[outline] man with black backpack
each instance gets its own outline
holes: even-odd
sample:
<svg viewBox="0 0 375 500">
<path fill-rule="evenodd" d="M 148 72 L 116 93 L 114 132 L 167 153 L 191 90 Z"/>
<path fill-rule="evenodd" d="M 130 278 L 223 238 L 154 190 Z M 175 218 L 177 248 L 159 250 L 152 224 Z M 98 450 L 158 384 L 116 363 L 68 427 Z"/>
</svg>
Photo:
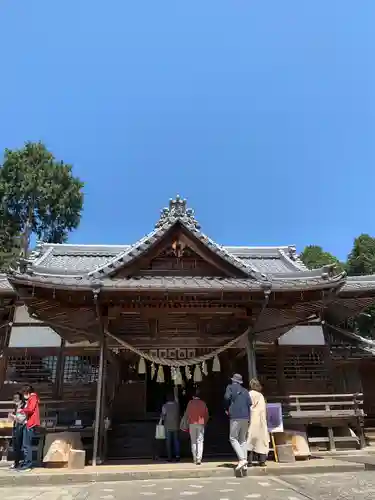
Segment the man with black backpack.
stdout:
<svg viewBox="0 0 375 500">
<path fill-rule="evenodd" d="M 249 393 L 243 386 L 243 380 L 241 374 L 234 374 L 229 385 L 227 386 L 224 399 L 225 399 L 225 408 L 230 420 L 230 425 L 229 440 L 238 458 L 238 463 L 236 470 L 240 470 L 247 467 L 247 435 L 250 418 L 251 401 Z"/>
</svg>

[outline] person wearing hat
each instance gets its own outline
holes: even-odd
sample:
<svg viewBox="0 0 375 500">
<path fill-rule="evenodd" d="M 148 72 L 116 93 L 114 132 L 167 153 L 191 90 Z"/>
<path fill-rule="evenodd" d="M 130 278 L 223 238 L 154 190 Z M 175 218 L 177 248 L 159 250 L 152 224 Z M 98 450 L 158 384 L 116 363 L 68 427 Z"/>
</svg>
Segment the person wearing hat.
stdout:
<svg viewBox="0 0 375 500">
<path fill-rule="evenodd" d="M 225 402 L 225 408 L 230 420 L 229 440 L 238 458 L 237 470 L 247 467 L 247 434 L 249 425 L 250 417 L 251 399 L 248 391 L 243 386 L 243 377 L 239 374 L 234 374 L 229 385 L 227 386 L 224 398 Z"/>
</svg>

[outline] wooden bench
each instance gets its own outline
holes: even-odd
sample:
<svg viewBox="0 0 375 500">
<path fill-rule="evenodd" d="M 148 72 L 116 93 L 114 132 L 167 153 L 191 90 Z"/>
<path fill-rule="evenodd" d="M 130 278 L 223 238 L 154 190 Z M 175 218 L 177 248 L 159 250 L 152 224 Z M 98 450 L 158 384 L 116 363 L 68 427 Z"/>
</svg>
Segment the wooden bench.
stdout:
<svg viewBox="0 0 375 500">
<path fill-rule="evenodd" d="M 364 430 L 363 393 L 355 393 L 351 394 L 335 394 L 291 395 L 285 398 L 275 398 L 282 402 L 284 424 L 312 425 L 317 424 L 327 429 L 328 433 L 328 437 L 308 437 L 309 443 L 328 443 L 330 450 L 336 450 L 336 443 L 349 442 L 358 442 L 361 449 L 366 446 L 366 442 Z M 355 428 L 357 432 L 358 438 L 354 436 L 334 436 L 334 428 L 340 426 L 351 426 Z"/>
</svg>

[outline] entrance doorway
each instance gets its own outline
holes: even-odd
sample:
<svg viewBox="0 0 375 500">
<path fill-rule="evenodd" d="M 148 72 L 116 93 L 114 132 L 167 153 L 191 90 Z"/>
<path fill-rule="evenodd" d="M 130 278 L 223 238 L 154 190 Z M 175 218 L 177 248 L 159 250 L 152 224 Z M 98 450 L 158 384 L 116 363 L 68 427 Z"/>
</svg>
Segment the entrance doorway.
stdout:
<svg viewBox="0 0 375 500">
<path fill-rule="evenodd" d="M 233 349 L 222 354 L 220 358 L 221 368 L 220 372 L 213 372 L 211 363 L 208 363 L 208 375 L 203 375 L 201 383 L 194 383 L 193 379 L 187 380 L 184 376 L 184 386 L 174 386 L 169 367 L 163 367 L 164 383 L 158 383 L 155 375 L 152 379 L 150 366 L 147 362 L 146 374 L 138 374 L 138 367 L 139 358 L 128 352 L 124 352 L 122 357 L 119 387 L 114 398 L 112 409 L 112 429 L 109 435 L 108 450 L 108 459 L 121 459 L 146 458 L 151 460 L 155 455 L 155 428 L 161 414 L 162 407 L 170 393 L 174 394 L 179 403 L 181 416 L 185 411 L 187 405 L 193 395 L 195 388 L 199 386 L 201 398 L 207 403 L 210 416 L 205 435 L 205 457 L 233 456 L 233 452 L 228 439 L 229 425 L 228 418 L 224 410 L 224 395 L 226 387 L 233 373 L 237 372 L 243 374 L 245 379 L 246 358 L 238 355 L 240 351 Z M 187 433 L 180 432 L 181 457 L 191 457 L 189 437 Z M 165 450 L 162 442 L 163 453 L 157 455 L 162 456 Z"/>
<path fill-rule="evenodd" d="M 188 403 L 193 396 L 196 385 L 192 380 L 184 382 L 183 386 L 176 386 L 171 376 L 170 370 L 167 366 L 164 370 L 164 382 L 162 383 L 157 382 L 156 377 L 151 378 L 151 373 L 148 367 L 146 378 L 146 408 L 147 414 L 160 414 L 163 404 L 166 402 L 169 395 L 173 394 L 175 399 L 179 404 L 180 412 L 182 416 L 185 411 Z"/>
</svg>

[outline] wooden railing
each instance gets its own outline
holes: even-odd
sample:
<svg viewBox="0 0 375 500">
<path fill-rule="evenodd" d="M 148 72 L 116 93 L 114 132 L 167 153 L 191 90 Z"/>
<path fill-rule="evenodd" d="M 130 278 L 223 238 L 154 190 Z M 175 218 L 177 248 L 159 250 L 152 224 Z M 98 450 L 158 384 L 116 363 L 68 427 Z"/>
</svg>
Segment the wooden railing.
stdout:
<svg viewBox="0 0 375 500">
<path fill-rule="evenodd" d="M 366 444 L 364 429 L 363 393 L 351 393 L 349 394 L 321 394 L 299 395 L 292 395 L 282 398 L 272 398 L 272 402 L 282 402 L 284 423 L 287 425 L 294 424 L 317 424 L 328 430 L 328 437 L 310 437 L 308 442 L 312 443 L 327 442 L 331 450 L 336 449 L 336 443 L 353 441 L 358 443 L 362 449 Z M 353 436 L 334 436 L 334 428 L 345 425 L 354 427 L 357 432 L 357 437 Z"/>
<path fill-rule="evenodd" d="M 301 395 L 292 395 L 282 398 L 272 398 L 272 401 L 277 401 L 282 402 L 284 418 L 289 419 L 318 420 L 333 418 L 338 419 L 354 419 L 360 416 L 364 417 L 363 406 L 363 393 L 351 394 L 323 394 Z"/>
</svg>

